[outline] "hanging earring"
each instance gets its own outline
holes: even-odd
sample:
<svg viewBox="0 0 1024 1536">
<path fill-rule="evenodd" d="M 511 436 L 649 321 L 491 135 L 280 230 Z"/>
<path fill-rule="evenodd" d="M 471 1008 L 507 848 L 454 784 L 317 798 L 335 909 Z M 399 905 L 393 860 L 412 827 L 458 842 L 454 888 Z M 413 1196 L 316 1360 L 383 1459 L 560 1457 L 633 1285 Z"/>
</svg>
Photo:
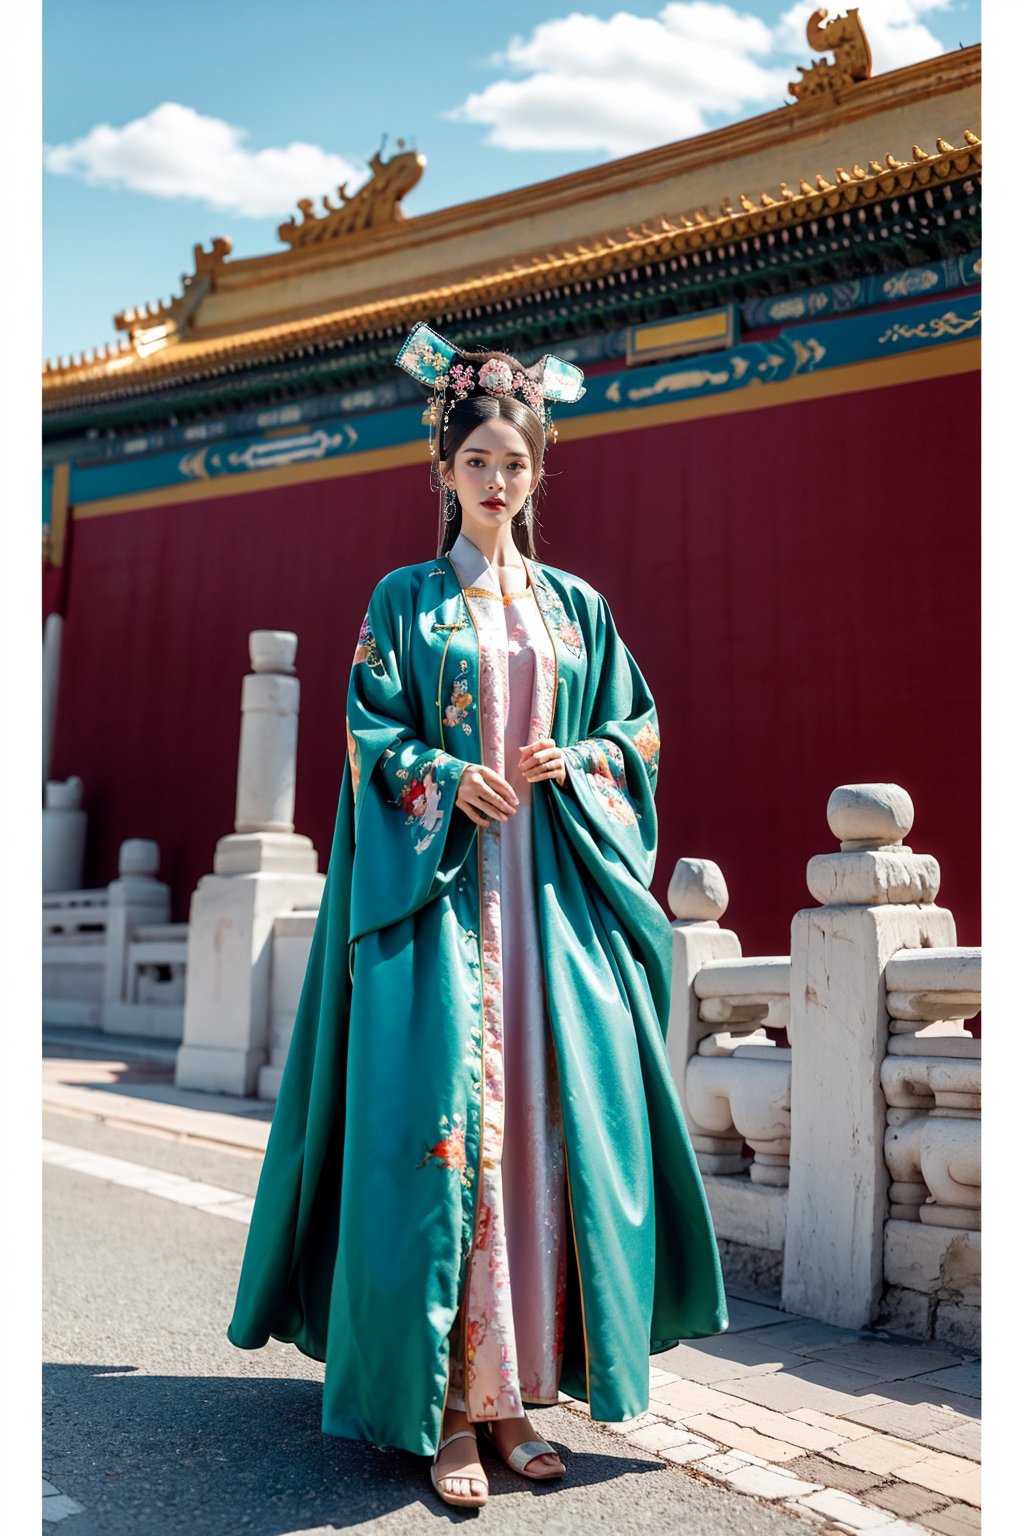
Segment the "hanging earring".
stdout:
<svg viewBox="0 0 1024 1536">
<path fill-rule="evenodd" d="M 449 486 L 446 491 L 444 507 L 444 518 L 445 522 L 450 524 L 454 519 L 459 508 L 458 498 L 454 489 Z"/>
<path fill-rule="evenodd" d="M 532 492 L 528 494 L 521 510 L 524 521 L 528 523 L 532 520 L 533 511 L 532 496 Z"/>
</svg>

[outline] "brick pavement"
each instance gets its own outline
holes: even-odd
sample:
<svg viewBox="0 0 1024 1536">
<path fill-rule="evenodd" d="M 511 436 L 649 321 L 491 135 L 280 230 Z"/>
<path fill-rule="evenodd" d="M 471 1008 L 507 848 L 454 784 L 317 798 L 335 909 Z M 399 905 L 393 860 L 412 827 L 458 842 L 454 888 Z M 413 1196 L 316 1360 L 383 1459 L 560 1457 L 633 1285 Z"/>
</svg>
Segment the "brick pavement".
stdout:
<svg viewBox="0 0 1024 1536">
<path fill-rule="evenodd" d="M 973 1536 L 980 1528 L 980 1360 L 957 1351 L 877 1332 L 840 1329 L 790 1315 L 750 1295 L 730 1298 L 730 1332 L 715 1339 L 689 1341 L 652 1359 L 650 1409 L 630 1423 L 602 1426 L 697 1476 L 715 1479 L 753 1497 L 778 1502 L 825 1532 L 886 1532 L 888 1536 Z M 586 1415 L 586 1405 L 565 1398 L 565 1406 Z"/>
</svg>

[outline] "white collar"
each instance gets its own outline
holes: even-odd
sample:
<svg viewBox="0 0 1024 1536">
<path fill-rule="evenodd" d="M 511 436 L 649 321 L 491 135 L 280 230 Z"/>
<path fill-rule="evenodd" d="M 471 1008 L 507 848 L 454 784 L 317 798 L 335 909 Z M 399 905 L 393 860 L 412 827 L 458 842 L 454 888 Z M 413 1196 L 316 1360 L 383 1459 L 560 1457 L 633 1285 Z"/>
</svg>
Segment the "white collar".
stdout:
<svg viewBox="0 0 1024 1536">
<path fill-rule="evenodd" d="M 483 554 L 464 532 L 460 532 L 449 552 L 449 556 L 458 573 L 462 585 L 482 587 L 498 596 L 502 596 L 500 584 L 496 573 Z M 530 571 L 527 559 L 523 556 L 526 581 L 530 585 Z"/>
</svg>

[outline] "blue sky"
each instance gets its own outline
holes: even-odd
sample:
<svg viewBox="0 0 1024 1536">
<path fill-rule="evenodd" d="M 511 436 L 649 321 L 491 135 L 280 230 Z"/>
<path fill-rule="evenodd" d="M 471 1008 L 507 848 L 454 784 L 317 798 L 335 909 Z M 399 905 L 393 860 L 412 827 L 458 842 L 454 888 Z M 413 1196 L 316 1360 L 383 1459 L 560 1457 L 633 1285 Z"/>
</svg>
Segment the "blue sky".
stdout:
<svg viewBox="0 0 1024 1536">
<path fill-rule="evenodd" d="M 227 234 L 238 256 L 279 250 L 276 228 L 301 196 L 321 197 L 346 179 L 354 190 L 386 134 L 388 154 L 401 137 L 428 157 L 427 171 L 404 205 L 411 216 L 542 180 L 781 106 L 796 64 L 812 58 L 803 31 L 814 0 L 741 0 L 733 5 L 702 0 L 565 0 L 519 0 L 509 5 L 481 5 L 478 0 L 396 0 L 375 6 L 339 0 L 177 0 L 171 9 L 148 0 L 45 0 L 43 10 L 44 356 L 66 355 L 112 338 L 115 311 L 176 292 L 195 243 Z M 875 55 L 875 73 L 980 40 L 980 0 L 861 0 L 860 9 Z"/>
</svg>

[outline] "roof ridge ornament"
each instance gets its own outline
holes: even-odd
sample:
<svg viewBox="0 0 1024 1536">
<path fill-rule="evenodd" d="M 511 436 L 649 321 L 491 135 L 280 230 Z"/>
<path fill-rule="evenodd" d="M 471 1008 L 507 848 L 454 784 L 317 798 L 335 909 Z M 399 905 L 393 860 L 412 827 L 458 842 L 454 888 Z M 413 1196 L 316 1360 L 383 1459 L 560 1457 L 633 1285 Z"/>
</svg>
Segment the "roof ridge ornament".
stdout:
<svg viewBox="0 0 1024 1536">
<path fill-rule="evenodd" d="M 801 80 L 789 83 L 789 90 L 799 104 L 813 102 L 824 105 L 831 103 L 842 89 L 869 79 L 872 71 L 871 51 L 857 7 L 830 20 L 827 7 L 814 10 L 807 24 L 807 37 L 811 48 L 818 52 L 833 51 L 834 61 L 816 60 L 810 67 L 798 66 Z"/>
<path fill-rule="evenodd" d="M 427 164 L 426 157 L 415 150 L 406 150 L 404 138 L 396 140 L 397 150 L 386 162 L 383 158 L 385 137 L 380 149 L 367 161 L 372 174 L 354 193 L 348 193 L 347 182 L 336 188 L 341 203 L 333 206 L 327 196 L 322 197 L 323 214 L 315 213 L 312 199 L 300 199 L 297 206 L 303 217 L 299 221 L 293 216 L 278 227 L 278 237 L 294 249 L 305 248 L 399 223 L 407 217 L 400 201 L 419 181 Z"/>
<path fill-rule="evenodd" d="M 232 252 L 232 241 L 224 235 L 211 239 L 209 252 L 200 242 L 193 246 L 194 272 L 181 275 L 182 292 L 167 299 L 128 308 L 116 314 L 113 321 L 115 329 L 127 333 L 131 348 L 141 359 L 182 341 L 188 333 L 196 310 L 215 285 L 217 275 Z"/>
</svg>

